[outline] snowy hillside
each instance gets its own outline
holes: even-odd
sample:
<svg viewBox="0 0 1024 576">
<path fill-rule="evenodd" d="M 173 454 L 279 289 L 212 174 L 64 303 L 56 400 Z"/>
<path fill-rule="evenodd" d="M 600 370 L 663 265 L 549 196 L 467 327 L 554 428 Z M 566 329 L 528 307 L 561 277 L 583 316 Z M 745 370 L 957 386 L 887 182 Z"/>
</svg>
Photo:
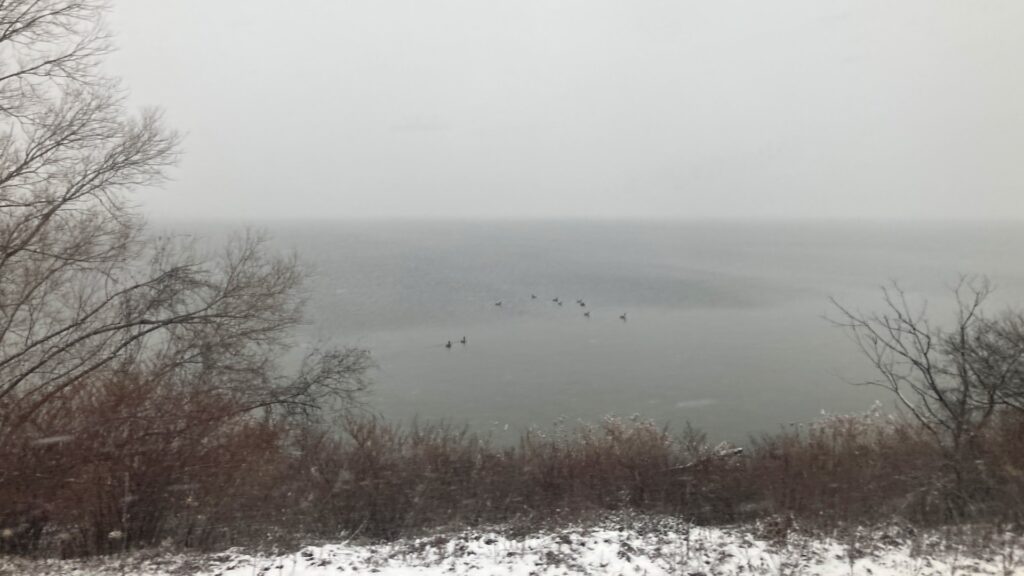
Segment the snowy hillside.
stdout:
<svg viewBox="0 0 1024 576">
<path fill-rule="evenodd" d="M 39 562 L 5 560 L 0 563 L 0 574 L 63 575 L 91 575 L 136 574 L 154 576 L 193 574 L 211 576 L 322 576 L 344 574 L 374 574 L 385 576 L 465 574 L 469 575 L 530 576 L 583 574 L 600 575 L 754 575 L 885 576 L 973 574 L 1024 574 L 1024 544 L 1019 537 L 1003 536 L 988 539 L 985 547 L 952 546 L 940 535 L 909 535 L 899 530 L 852 536 L 841 541 L 788 536 L 785 543 L 771 543 L 764 528 L 730 529 L 696 527 L 667 521 L 638 530 L 607 523 L 599 526 L 528 535 L 516 538 L 485 532 L 470 532 L 377 545 L 344 543 L 310 546 L 288 554 L 258 556 L 234 550 L 212 555 L 135 555 L 87 561 Z"/>
</svg>

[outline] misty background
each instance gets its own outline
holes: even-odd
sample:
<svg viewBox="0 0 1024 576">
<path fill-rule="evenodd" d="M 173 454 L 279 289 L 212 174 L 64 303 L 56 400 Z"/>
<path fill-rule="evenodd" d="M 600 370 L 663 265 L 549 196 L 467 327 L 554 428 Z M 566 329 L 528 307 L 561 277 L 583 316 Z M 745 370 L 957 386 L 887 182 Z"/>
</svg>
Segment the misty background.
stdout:
<svg viewBox="0 0 1024 576">
<path fill-rule="evenodd" d="M 392 418 L 451 418 L 500 435 L 564 418 L 594 421 L 609 413 L 641 414 L 675 425 L 689 420 L 717 438 L 742 441 L 750 434 L 833 412 L 859 412 L 888 397 L 880 389 L 849 386 L 874 374 L 844 333 L 825 321 L 831 296 L 864 311 L 878 308 L 880 283 L 898 279 L 941 320 L 951 309 L 949 286 L 962 274 L 987 274 L 997 284 L 996 306 L 1024 301 L 1024 270 L 1020 265 L 1024 135 L 1023 4 L 1016 2 L 823 2 L 385 1 L 221 2 L 134 0 L 118 2 L 111 22 L 120 50 L 110 62 L 139 106 L 158 105 L 185 136 L 183 161 L 164 190 L 147 190 L 139 201 L 158 225 L 215 238 L 241 223 L 269 228 L 277 246 L 296 251 L 311 270 L 309 324 L 300 336 L 304 347 L 323 342 L 368 348 L 377 360 L 372 405 Z M 573 300 L 586 299 L 589 318 Z"/>
<path fill-rule="evenodd" d="M 116 3 L 111 23 L 120 50 L 107 66 L 130 87 L 133 103 L 164 107 L 169 124 L 185 133 L 185 157 L 165 191 L 146 191 L 143 203 L 153 217 L 246 220 L 292 218 L 665 218 L 1020 219 L 1024 212 L 1019 196 L 1024 174 L 1018 152 L 1024 148 L 1024 77 L 1018 64 L 1024 51 L 1024 5 L 1019 2 L 740 2 L 476 1 L 372 1 L 224 2 L 133 0 Z"/>
</svg>

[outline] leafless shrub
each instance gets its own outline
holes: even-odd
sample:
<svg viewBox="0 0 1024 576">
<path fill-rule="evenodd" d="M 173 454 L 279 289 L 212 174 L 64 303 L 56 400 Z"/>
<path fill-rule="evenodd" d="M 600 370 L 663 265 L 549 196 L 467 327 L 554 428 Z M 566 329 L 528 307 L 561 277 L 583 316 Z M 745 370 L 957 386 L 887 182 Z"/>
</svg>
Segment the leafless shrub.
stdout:
<svg viewBox="0 0 1024 576">
<path fill-rule="evenodd" d="M 734 455 L 705 445 L 693 430 L 685 444 L 649 421 L 609 418 L 596 426 L 557 427 L 524 433 L 518 446 L 498 446 L 464 429 L 445 424 L 416 424 L 406 429 L 370 416 L 349 416 L 341 424 L 344 432 L 339 438 L 323 430 L 302 439 L 302 467 L 309 471 L 310 505 L 318 530 L 343 531 L 374 537 L 389 537 L 431 527 L 529 520 L 533 523 L 617 510 L 688 512 L 699 518 L 734 518 L 740 502 L 726 493 L 740 484 L 739 468 Z"/>
<path fill-rule="evenodd" d="M 949 521 L 941 488 L 942 462 L 932 436 L 918 424 L 873 412 L 854 416 L 831 416 L 803 428 L 759 437 L 748 452 L 707 442 L 701 433 L 688 427 L 677 435 L 643 420 L 608 419 L 598 424 L 529 431 L 517 446 L 498 446 L 461 428 L 443 423 L 418 423 L 404 428 L 367 414 L 348 414 L 330 426 L 311 420 L 209 417 L 232 406 L 217 395 L 191 399 L 188 411 L 161 418 L 134 418 L 148 402 L 164 403 L 163 393 L 138 393 L 137 383 L 110 383 L 75 410 L 83 432 L 19 442 L 15 453 L 3 450 L 1 464 L 13 458 L 24 466 L 0 488 L 18 501 L 38 505 L 9 511 L 20 516 L 20 532 L 5 545 L 10 552 L 32 543 L 45 551 L 80 554 L 167 543 L 184 547 L 275 544 L 305 536 L 389 539 L 433 530 L 478 525 L 535 526 L 616 514 L 667 514 L 710 525 L 762 519 L 775 539 L 801 530 L 836 530 L 900 520 L 936 527 Z M 1009 527 L 1019 522 L 1024 421 L 1007 413 L 989 430 L 980 466 L 990 475 L 971 510 L 971 521 Z M 110 540 L 115 530 L 129 540 Z"/>
</svg>

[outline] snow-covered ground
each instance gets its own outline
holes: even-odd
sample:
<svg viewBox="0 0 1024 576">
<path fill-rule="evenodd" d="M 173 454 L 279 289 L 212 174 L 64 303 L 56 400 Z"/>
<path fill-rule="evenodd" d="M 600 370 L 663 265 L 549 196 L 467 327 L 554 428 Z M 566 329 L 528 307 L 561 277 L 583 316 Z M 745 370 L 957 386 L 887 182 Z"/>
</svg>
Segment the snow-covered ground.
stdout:
<svg viewBox="0 0 1024 576">
<path fill-rule="evenodd" d="M 838 540 L 789 536 L 784 543 L 771 543 L 754 535 L 763 532 L 754 528 L 730 529 L 696 527 L 666 520 L 639 530 L 608 523 L 587 528 L 568 529 L 513 538 L 495 533 L 474 531 L 377 545 L 344 543 L 310 546 L 288 554 L 256 555 L 237 550 L 207 555 L 189 555 L 145 553 L 87 561 L 31 561 L 0 559 L 0 574 L 71 576 L 129 574 L 153 576 L 205 575 L 212 576 L 320 576 L 346 574 L 373 574 L 384 576 L 473 574 L 502 576 L 565 575 L 731 575 L 910 576 L 915 575 L 1024 574 L 1024 540 L 1008 535 L 993 539 L 984 547 L 954 546 L 937 534 L 908 536 L 897 531 L 874 531 Z"/>
</svg>

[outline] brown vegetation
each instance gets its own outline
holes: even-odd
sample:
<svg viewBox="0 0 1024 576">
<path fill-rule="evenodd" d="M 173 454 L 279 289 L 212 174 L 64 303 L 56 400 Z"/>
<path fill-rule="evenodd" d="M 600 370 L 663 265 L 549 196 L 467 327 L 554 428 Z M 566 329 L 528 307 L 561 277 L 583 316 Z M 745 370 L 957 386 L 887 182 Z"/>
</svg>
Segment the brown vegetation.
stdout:
<svg viewBox="0 0 1024 576">
<path fill-rule="evenodd" d="M 756 438 L 746 453 L 725 445 L 713 446 L 691 428 L 676 436 L 646 420 L 607 418 L 600 425 L 527 432 L 516 446 L 497 446 L 461 428 L 443 424 L 418 424 L 403 428 L 369 415 L 344 415 L 334 431 L 318 425 L 250 418 L 213 428 L 206 414 L 216 399 L 197 400 L 196 411 L 167 411 L 164 418 L 121 419 L 139 413 L 137 383 L 113 383 L 76 410 L 74 434 L 7 443 L 0 454 L 0 468 L 17 471 L 0 484 L 5 535 L 0 542 L 6 552 L 74 555 L 116 551 L 128 546 L 220 547 L 242 544 L 280 544 L 298 537 L 342 537 L 392 538 L 432 529 L 491 524 L 519 525 L 579 519 L 612 511 L 670 514 L 701 523 L 718 524 L 767 519 L 782 533 L 798 527 L 829 530 L 852 524 L 873 524 L 898 519 L 926 527 L 966 521 L 1020 526 L 1024 485 L 1024 421 L 1016 412 L 1002 414 L 983 442 L 987 449 L 971 469 L 969 491 L 963 495 L 928 432 L 918 425 L 874 412 L 857 416 L 829 417 L 810 425 Z M 966 517 L 950 507 L 966 497 Z"/>
</svg>

